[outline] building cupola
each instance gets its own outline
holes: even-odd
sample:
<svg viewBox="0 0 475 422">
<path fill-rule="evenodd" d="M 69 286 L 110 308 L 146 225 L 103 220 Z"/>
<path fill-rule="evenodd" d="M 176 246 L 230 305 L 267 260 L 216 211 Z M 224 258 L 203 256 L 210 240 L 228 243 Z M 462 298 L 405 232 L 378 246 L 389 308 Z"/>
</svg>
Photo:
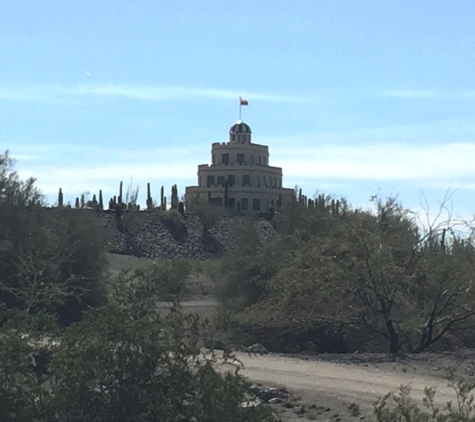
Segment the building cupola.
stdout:
<svg viewBox="0 0 475 422">
<path fill-rule="evenodd" d="M 246 144 L 251 144 L 251 134 L 252 132 L 250 126 L 240 120 L 239 120 L 229 129 L 229 142 L 233 143 Z"/>
</svg>

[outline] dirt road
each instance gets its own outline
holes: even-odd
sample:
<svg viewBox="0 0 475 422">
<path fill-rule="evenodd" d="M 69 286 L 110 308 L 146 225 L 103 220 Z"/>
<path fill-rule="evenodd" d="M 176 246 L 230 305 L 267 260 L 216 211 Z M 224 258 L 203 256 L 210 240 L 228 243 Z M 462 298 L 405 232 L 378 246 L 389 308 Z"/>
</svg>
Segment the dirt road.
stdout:
<svg viewBox="0 0 475 422">
<path fill-rule="evenodd" d="M 342 421 L 358 420 L 348 410 L 348 406 L 355 402 L 360 408 L 359 418 L 363 416 L 368 420 L 372 414 L 373 404 L 376 399 L 390 391 L 396 391 L 400 385 L 411 385 L 412 397 L 422 400 L 425 386 L 437 388 L 437 402 L 442 404 L 455 399 L 454 390 L 447 386 L 447 381 L 442 378 L 442 374 L 438 377 L 427 375 L 402 372 L 399 366 L 389 369 L 388 365 L 383 369 L 372 366 L 361 366 L 318 361 L 308 361 L 296 358 L 271 355 L 259 356 L 251 356 L 238 352 L 237 357 L 243 362 L 244 366 L 242 373 L 254 382 L 258 382 L 271 386 L 281 386 L 287 388 L 296 395 L 301 397 L 307 407 L 312 404 L 327 408 L 327 411 L 314 412 L 310 418 L 309 414 L 298 417 L 290 411 L 286 411 L 285 420 L 297 419 L 304 420 L 309 416 L 309 420 L 329 420 L 333 418 Z"/>
</svg>

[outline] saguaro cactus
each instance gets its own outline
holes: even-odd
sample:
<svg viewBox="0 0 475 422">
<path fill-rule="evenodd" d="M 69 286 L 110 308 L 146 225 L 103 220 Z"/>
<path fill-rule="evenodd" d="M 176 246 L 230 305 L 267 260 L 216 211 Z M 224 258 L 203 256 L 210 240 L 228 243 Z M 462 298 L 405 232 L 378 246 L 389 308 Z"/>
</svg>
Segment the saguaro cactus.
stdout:
<svg viewBox="0 0 475 422">
<path fill-rule="evenodd" d="M 147 209 L 150 210 L 153 208 L 153 201 L 151 195 L 151 190 L 150 183 L 147 183 L 147 202 L 146 200 Z"/>
<path fill-rule="evenodd" d="M 63 195 L 62 188 L 59 189 L 58 198 L 58 207 L 63 207 Z"/>
<path fill-rule="evenodd" d="M 167 210 L 166 209 L 166 202 L 164 194 L 164 186 L 161 186 L 161 196 L 160 209 L 163 211 Z"/>
<path fill-rule="evenodd" d="M 180 201 L 178 204 L 178 211 L 183 217 L 185 212 L 184 210 L 184 206 L 183 202 Z"/>
<path fill-rule="evenodd" d="M 171 193 L 171 208 L 173 209 L 177 209 L 178 205 L 178 191 L 177 186 L 176 184 L 172 186 Z"/>
<path fill-rule="evenodd" d="M 103 197 L 102 190 L 99 190 L 99 209 L 102 210 L 104 209 L 103 201 Z"/>
<path fill-rule="evenodd" d="M 121 180 L 120 184 L 119 191 L 118 203 L 121 205 L 122 205 L 123 197 L 123 183 Z"/>
</svg>

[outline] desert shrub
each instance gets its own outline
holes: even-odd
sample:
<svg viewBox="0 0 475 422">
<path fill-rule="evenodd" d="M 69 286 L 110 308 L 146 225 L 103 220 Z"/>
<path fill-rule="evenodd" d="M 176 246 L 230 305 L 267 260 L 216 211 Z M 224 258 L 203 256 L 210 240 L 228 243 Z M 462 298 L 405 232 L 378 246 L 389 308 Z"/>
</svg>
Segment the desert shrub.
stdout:
<svg viewBox="0 0 475 422">
<path fill-rule="evenodd" d="M 378 422 L 398 422 L 402 421 L 411 422 L 471 422 L 475 421 L 475 415 L 473 403 L 474 399 L 473 392 L 475 385 L 462 380 L 455 381 L 454 371 L 449 371 L 448 379 L 449 385 L 454 388 L 457 402 L 455 406 L 451 401 L 443 406 L 439 406 L 435 404 L 436 393 L 436 389 L 425 387 L 425 396 L 422 402 L 423 407 L 411 397 L 411 390 L 409 386 L 401 386 L 397 393 L 388 393 L 374 404 L 374 413 Z"/>
<path fill-rule="evenodd" d="M 0 377 L 0 409 L 3 421 L 56 422 L 91 421 L 161 421 L 165 422 L 196 421 L 264 422 L 274 420 L 269 409 L 262 407 L 243 407 L 248 383 L 239 374 L 239 369 L 223 374 L 214 370 L 215 360 L 212 356 L 202 354 L 199 344 L 203 327 L 196 316 L 184 314 L 176 305 L 164 316 L 153 304 L 154 299 L 146 282 L 132 283 L 126 278 L 119 278 L 115 284 L 111 299 L 105 306 L 90 310 L 80 322 L 55 333 L 48 345 L 52 360 L 41 376 L 29 369 L 32 349 L 36 348 L 34 338 L 40 339 L 45 330 L 25 324 L 4 326 L 1 330 L 0 363 L 2 370 Z"/>
<path fill-rule="evenodd" d="M 127 270 L 122 272 L 119 276 L 120 280 L 125 281 L 130 287 L 142 291 L 146 290 L 146 295 L 155 300 L 166 301 L 178 301 L 185 290 L 185 283 L 190 274 L 192 267 L 188 260 L 175 258 L 177 259 L 168 259 L 158 260 L 148 267 L 141 269 L 137 269 L 134 271 Z M 115 278 L 112 283 L 116 282 Z"/>
<path fill-rule="evenodd" d="M 205 230 L 206 231 L 210 230 L 220 219 L 223 215 L 227 214 L 227 210 L 223 208 L 212 205 L 205 201 L 197 198 L 191 203 L 191 207 L 189 211 L 193 213 L 199 217 L 202 223 Z"/>
<path fill-rule="evenodd" d="M 180 226 L 184 224 L 182 217 L 182 216 L 178 211 L 178 210 L 173 208 L 168 210 L 162 214 L 162 218 L 165 222 L 170 223 L 176 226 Z"/>
<path fill-rule="evenodd" d="M 219 301 L 229 309 L 239 312 L 263 299 L 266 293 L 268 281 L 276 272 L 278 265 L 276 248 L 261 246 L 257 232 L 254 225 L 254 219 L 248 218 L 241 221 L 240 234 L 236 248 L 230 251 L 221 259 L 220 264 L 211 275 L 216 282 L 216 289 L 215 294 Z"/>
</svg>

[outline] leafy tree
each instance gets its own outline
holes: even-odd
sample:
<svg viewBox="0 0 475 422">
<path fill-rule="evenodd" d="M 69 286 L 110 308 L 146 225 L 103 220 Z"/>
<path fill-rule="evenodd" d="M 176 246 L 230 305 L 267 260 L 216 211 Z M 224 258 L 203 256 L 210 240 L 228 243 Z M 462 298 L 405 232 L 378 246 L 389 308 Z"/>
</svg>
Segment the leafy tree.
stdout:
<svg viewBox="0 0 475 422">
<path fill-rule="evenodd" d="M 19 205 L 26 206 L 31 202 L 39 204 L 44 204 L 44 199 L 40 191 L 35 186 L 35 178 L 30 178 L 23 182 L 19 177 L 18 173 L 14 171 L 15 160 L 11 158 L 8 151 L 0 155 L 0 203 L 3 207 L 10 206 L 17 206 Z"/>
<path fill-rule="evenodd" d="M 414 352 L 421 352 L 443 338 L 462 332 L 475 324 L 475 298 L 471 282 L 475 259 L 475 249 L 472 237 L 459 238 L 453 230 L 432 227 L 428 232 L 421 232 L 412 214 L 403 208 L 392 198 L 384 202 L 375 197 L 376 209 L 374 213 L 348 209 L 329 230 L 317 236 L 306 230 L 298 230 L 284 239 L 287 247 L 278 259 L 280 263 L 278 270 L 266 283 L 266 293 L 241 315 L 241 320 L 264 327 L 304 333 L 326 326 L 333 330 L 346 332 L 348 341 L 359 341 L 359 347 L 371 347 L 371 343 L 385 341 L 391 354 L 403 349 Z M 449 221 L 443 227 L 451 227 Z"/>
<path fill-rule="evenodd" d="M 45 310 L 57 312 L 62 322 L 67 323 L 78 320 L 83 310 L 90 306 L 95 306 L 105 301 L 105 293 L 101 283 L 102 273 L 105 266 L 102 231 L 86 214 L 74 212 L 66 209 L 47 209 L 41 206 L 43 200 L 40 193 L 34 185 L 34 178 L 23 183 L 13 170 L 13 162 L 6 153 L 0 159 L 0 183 L 3 194 L 0 194 L 0 266 L 0 301 L 10 308 L 24 309 L 30 313 Z M 30 206 L 32 199 L 38 205 Z"/>
</svg>

